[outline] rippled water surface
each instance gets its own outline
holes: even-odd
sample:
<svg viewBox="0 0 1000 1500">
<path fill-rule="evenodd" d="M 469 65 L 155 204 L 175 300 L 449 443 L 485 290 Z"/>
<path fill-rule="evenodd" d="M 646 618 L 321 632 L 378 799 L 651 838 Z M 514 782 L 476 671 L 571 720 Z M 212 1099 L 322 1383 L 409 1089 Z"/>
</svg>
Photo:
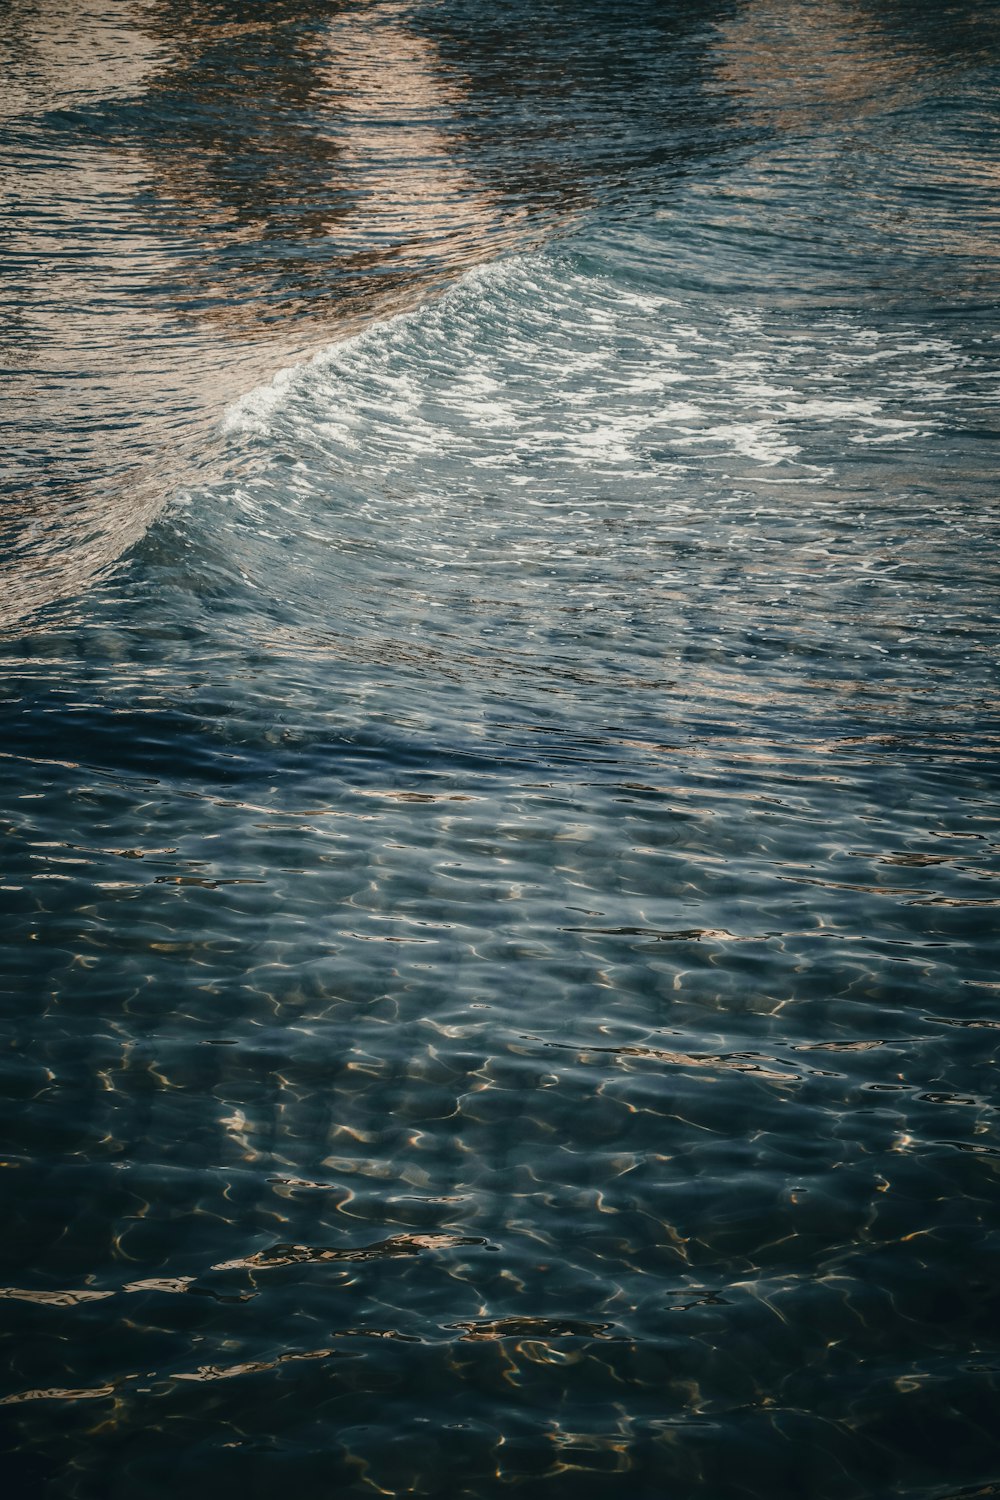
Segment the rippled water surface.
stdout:
<svg viewBox="0 0 1000 1500">
<path fill-rule="evenodd" d="M 0 14 L 4 401 L 0 520 L 2 1086 L 1 1400 L 7 1493 L 61 1500 L 279 1495 L 628 1500 L 955 1500 L 1000 1495 L 997 1103 L 997 487 L 1000 15 L 986 4 L 835 0 L 324 3 L 320 0 L 11 0 Z"/>
</svg>

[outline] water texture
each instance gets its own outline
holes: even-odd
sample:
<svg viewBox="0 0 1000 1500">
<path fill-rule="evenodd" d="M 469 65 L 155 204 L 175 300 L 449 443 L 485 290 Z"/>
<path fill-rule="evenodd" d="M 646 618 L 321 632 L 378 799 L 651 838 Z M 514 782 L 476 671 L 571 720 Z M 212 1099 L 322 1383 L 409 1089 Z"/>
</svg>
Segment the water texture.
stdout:
<svg viewBox="0 0 1000 1500">
<path fill-rule="evenodd" d="M 6 1493 L 57 1500 L 276 1495 L 629 1500 L 960 1500 L 1000 1495 L 998 1125 L 997 491 L 1000 17 L 992 6 L 838 0 L 537 4 L 10 0 L 1 16 L 5 398 L 0 544 L 1 1412 Z"/>
</svg>

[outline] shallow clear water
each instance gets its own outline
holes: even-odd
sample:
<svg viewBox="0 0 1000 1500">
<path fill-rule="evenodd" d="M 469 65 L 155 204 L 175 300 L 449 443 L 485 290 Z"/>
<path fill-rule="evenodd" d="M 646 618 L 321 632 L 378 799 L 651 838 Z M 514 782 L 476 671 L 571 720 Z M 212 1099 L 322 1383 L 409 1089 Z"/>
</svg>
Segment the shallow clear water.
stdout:
<svg viewBox="0 0 1000 1500">
<path fill-rule="evenodd" d="M 2 1412 L 13 1494 L 79 1497 L 317 1494 L 464 1497 L 944 1497 L 1000 1495 L 996 1050 L 997 769 L 998 17 L 986 6 L 750 0 L 741 5 L 476 4 L 16 4 L 0 20 L 6 62 L 6 442 L 0 587 L 3 1060 Z"/>
</svg>

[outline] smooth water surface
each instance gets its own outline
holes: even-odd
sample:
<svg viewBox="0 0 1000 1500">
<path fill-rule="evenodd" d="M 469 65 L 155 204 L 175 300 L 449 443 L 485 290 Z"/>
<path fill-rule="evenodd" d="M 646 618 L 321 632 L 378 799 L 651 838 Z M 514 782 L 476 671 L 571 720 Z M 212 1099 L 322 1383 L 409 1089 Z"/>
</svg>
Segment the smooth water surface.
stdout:
<svg viewBox="0 0 1000 1500">
<path fill-rule="evenodd" d="M 677 1500 L 943 1500 L 1000 1495 L 997 1036 L 997 484 L 1000 18 L 991 6 L 827 0 L 540 4 L 11 0 L 3 13 L 5 463 L 0 528 L 3 1061 L 2 1410 L 7 1493 L 74 1500 L 303 1496 Z"/>
</svg>

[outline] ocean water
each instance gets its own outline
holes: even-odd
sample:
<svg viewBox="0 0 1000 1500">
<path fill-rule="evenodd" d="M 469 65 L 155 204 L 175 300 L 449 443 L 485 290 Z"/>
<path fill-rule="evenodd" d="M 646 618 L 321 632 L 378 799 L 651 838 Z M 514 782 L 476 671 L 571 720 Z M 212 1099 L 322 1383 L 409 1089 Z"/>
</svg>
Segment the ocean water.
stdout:
<svg viewBox="0 0 1000 1500">
<path fill-rule="evenodd" d="M 0 14 L 4 399 L 0 523 L 0 971 L 2 978 L 0 1408 L 6 1494 L 72 1500 L 420 1496 L 449 1500 L 953 1500 L 1000 1495 L 1000 1192 L 997 761 L 1000 11 L 972 0 L 634 0 L 385 0 L 8 0 Z"/>
</svg>

